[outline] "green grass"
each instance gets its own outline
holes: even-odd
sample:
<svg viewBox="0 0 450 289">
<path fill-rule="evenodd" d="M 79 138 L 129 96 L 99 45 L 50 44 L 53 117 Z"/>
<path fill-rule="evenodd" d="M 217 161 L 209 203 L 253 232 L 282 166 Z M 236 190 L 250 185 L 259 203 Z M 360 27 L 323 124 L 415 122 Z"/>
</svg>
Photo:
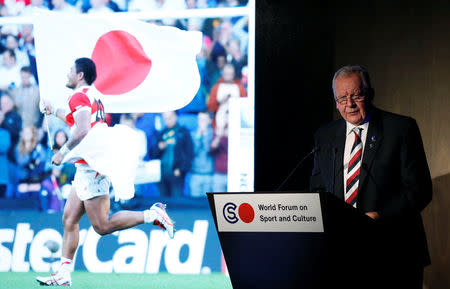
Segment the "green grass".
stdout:
<svg viewBox="0 0 450 289">
<path fill-rule="evenodd" d="M 136 289 L 149 289 L 153 288 L 158 289 L 178 289 L 210 289 L 233 289 L 229 277 L 220 273 L 216 273 L 197 275 L 177 275 L 165 273 L 153 274 L 116 274 L 118 273 L 104 274 L 92 273 L 81 271 L 72 272 L 72 288 L 77 289 Z M 48 288 L 38 284 L 35 279 L 36 276 L 46 276 L 47 273 L 43 273 L 29 272 L 25 273 L 9 272 L 0 272 L 0 289 L 15 289 Z"/>
</svg>

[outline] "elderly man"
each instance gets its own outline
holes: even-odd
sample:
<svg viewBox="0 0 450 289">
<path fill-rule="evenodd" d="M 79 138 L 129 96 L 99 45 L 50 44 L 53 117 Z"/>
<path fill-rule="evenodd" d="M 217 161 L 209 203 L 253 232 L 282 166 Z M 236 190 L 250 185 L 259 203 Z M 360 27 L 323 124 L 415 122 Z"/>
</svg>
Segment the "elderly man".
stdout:
<svg viewBox="0 0 450 289">
<path fill-rule="evenodd" d="M 370 264 L 375 271 L 368 274 L 376 281 L 388 286 L 395 283 L 400 288 L 422 288 L 423 268 L 430 263 L 424 229 L 420 213 L 432 199 L 432 188 L 430 175 L 419 129 L 414 119 L 380 110 L 373 105 L 374 93 L 367 70 L 360 66 L 344 66 L 335 73 L 332 84 L 336 106 L 342 118 L 319 129 L 315 136 L 315 142 L 318 149 L 315 155 L 313 172 L 311 178 L 311 190 L 327 190 L 373 220 L 372 239 L 363 245 L 364 251 L 370 252 L 375 260 L 365 260 L 366 264 L 362 265 L 359 272 Z M 360 253 L 351 251 L 353 244 L 348 244 L 346 256 L 351 259 Z M 359 288 L 368 288 L 364 284 Z"/>
</svg>

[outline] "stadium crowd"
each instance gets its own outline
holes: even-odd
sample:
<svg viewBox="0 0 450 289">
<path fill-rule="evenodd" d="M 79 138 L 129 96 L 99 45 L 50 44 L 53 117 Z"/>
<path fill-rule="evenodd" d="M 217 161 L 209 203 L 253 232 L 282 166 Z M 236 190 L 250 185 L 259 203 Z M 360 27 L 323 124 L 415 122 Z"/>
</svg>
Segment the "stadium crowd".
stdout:
<svg viewBox="0 0 450 289">
<path fill-rule="evenodd" d="M 156 21 L 161 24 L 174 26 L 186 30 L 203 31 L 203 47 L 197 61 L 202 81 L 200 89 L 190 104 L 178 111 L 161 113 L 107 114 L 107 121 L 110 126 L 120 123 L 134 128 L 141 137 L 141 162 L 160 160 L 160 182 L 136 185 L 136 194 L 142 198 L 155 196 L 204 198 L 206 191 L 227 191 L 228 117 L 228 99 L 236 97 L 246 97 L 247 74 L 248 17 L 232 17 L 227 18 L 194 18 Z M 53 116 L 43 117 L 39 110 L 39 80 L 36 67 L 33 26 L 29 24 L 0 24 L 0 198 L 37 200 L 39 211 L 61 211 L 75 173 L 75 165 L 67 163 L 57 167 L 50 163 L 51 156 L 67 141 L 69 134 L 67 125 Z M 35 0 L 0 0 L 0 18 L 6 16 L 29 16 L 33 6 L 65 13 L 81 13 L 139 11 L 155 9 L 184 9 L 244 6 L 249 1 L 223 0 Z"/>
</svg>

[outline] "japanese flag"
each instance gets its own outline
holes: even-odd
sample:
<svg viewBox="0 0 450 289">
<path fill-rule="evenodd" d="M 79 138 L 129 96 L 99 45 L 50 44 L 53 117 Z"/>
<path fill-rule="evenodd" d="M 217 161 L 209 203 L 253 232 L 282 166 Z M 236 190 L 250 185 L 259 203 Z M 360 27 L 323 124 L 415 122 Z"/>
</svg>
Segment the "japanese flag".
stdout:
<svg viewBox="0 0 450 289">
<path fill-rule="evenodd" d="M 72 91 L 66 87 L 67 76 L 76 58 L 89 57 L 95 62 L 97 70 L 97 78 L 92 87 L 103 103 L 107 113 L 132 112 L 161 112 L 179 109 L 188 104 L 194 97 L 200 85 L 200 78 L 196 61 L 196 56 L 200 51 L 202 43 L 202 32 L 183 31 L 173 27 L 159 26 L 115 14 L 101 16 L 60 14 L 40 11 L 34 17 L 36 58 L 41 97 L 59 108 L 65 104 Z"/>
</svg>

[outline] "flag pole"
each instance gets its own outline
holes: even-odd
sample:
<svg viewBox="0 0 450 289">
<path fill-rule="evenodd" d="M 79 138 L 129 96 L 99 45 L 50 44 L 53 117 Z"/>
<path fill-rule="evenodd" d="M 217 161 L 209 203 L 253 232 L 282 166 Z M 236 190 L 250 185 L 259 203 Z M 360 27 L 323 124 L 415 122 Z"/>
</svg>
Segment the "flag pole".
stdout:
<svg viewBox="0 0 450 289">
<path fill-rule="evenodd" d="M 48 118 L 47 119 L 47 115 L 44 111 L 44 116 L 46 124 L 47 130 L 48 140 L 51 150 L 53 150 L 53 142 L 51 138 L 49 127 Z"/>
</svg>

